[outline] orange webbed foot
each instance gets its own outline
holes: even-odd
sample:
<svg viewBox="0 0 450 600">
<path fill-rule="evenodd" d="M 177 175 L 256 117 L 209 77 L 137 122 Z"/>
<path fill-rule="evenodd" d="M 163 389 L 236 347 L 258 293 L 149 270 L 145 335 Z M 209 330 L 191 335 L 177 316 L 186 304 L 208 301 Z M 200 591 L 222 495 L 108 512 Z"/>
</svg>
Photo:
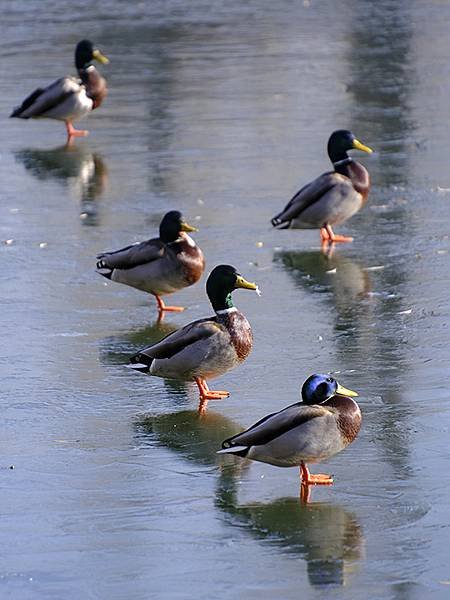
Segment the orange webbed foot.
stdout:
<svg viewBox="0 0 450 600">
<path fill-rule="evenodd" d="M 340 235 L 335 234 L 332 229 L 330 225 L 326 225 L 320 229 L 320 232 L 322 243 L 323 244 L 328 241 L 330 243 L 348 243 L 353 241 L 353 237 Z"/>
<path fill-rule="evenodd" d="M 199 389 L 200 395 L 201 400 L 208 400 L 223 399 L 229 397 L 229 392 L 224 390 L 210 390 L 205 379 L 199 378 L 195 378 L 195 380 Z"/>
<path fill-rule="evenodd" d="M 68 140 L 69 142 L 71 138 L 76 137 L 85 137 L 89 134 L 89 130 L 78 130 L 73 127 L 72 123 L 68 122 L 66 122 L 66 127 Z"/>
<path fill-rule="evenodd" d="M 348 236 L 338 235 L 334 235 L 333 239 L 330 241 L 333 243 L 348 243 L 353 242 L 354 237 Z"/>
<path fill-rule="evenodd" d="M 205 400 L 217 400 L 224 399 L 230 396 L 230 393 L 226 391 L 218 390 L 208 390 L 208 392 L 204 394 L 201 394 L 201 397 Z"/>
<path fill-rule="evenodd" d="M 209 400 L 220 400 L 229 397 L 229 392 L 224 390 L 210 390 L 205 380 L 201 378 L 195 378 L 195 380 L 199 389 L 200 395 L 199 413 L 205 412 L 207 405 Z"/>
<path fill-rule="evenodd" d="M 185 310 L 185 308 L 181 306 L 171 306 L 165 305 L 165 304 L 161 297 L 157 295 L 155 295 L 156 300 L 158 305 L 158 309 L 160 314 L 166 312 L 181 312 Z"/>
<path fill-rule="evenodd" d="M 333 483 L 333 478 L 331 475 L 323 474 L 310 474 L 310 475 L 307 481 L 305 481 L 305 484 L 312 485 L 332 485 Z"/>
<path fill-rule="evenodd" d="M 87 130 L 74 130 L 68 137 L 69 139 L 75 137 L 85 137 L 89 135 L 89 131 Z"/>
<path fill-rule="evenodd" d="M 302 485 L 333 485 L 333 476 L 326 474 L 311 474 L 305 463 L 300 464 L 300 473 Z"/>
</svg>

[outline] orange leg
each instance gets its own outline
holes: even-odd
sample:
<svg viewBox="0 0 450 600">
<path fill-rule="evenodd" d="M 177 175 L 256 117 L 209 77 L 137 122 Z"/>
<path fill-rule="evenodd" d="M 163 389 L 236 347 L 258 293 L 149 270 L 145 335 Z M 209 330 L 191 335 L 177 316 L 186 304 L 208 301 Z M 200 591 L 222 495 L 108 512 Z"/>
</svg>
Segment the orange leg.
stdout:
<svg viewBox="0 0 450 600">
<path fill-rule="evenodd" d="M 330 242 L 331 241 L 330 238 L 328 231 L 326 227 L 321 227 L 320 230 L 320 235 L 322 244 L 325 244 Z"/>
<path fill-rule="evenodd" d="M 324 237 L 323 230 L 325 230 L 328 235 L 327 239 L 329 243 L 342 243 L 351 242 L 353 241 L 353 237 L 338 235 L 334 234 L 334 233 L 330 225 L 326 224 L 320 231 L 321 231 L 321 235 L 322 243 L 324 243 Z"/>
<path fill-rule="evenodd" d="M 326 228 L 322 227 L 320 229 L 321 245 L 321 249 L 324 254 L 328 254 L 334 247 L 333 243 L 330 239 L 330 237 Z"/>
<path fill-rule="evenodd" d="M 87 136 L 89 132 L 86 130 L 79 130 L 75 129 L 70 121 L 66 121 L 66 127 L 68 140 L 69 140 L 74 137 L 83 137 Z"/>
<path fill-rule="evenodd" d="M 165 305 L 165 304 L 161 297 L 157 295 L 155 295 L 156 300 L 158 305 L 158 309 L 160 313 L 167 312 L 181 312 L 185 310 L 185 308 L 180 306 L 169 306 Z"/>
<path fill-rule="evenodd" d="M 229 392 L 225 391 L 216 391 L 210 390 L 205 379 L 197 377 L 196 376 L 195 381 L 199 389 L 200 396 L 199 411 L 200 414 L 204 413 L 206 409 L 209 400 L 216 400 L 223 399 L 229 397 Z"/>
<path fill-rule="evenodd" d="M 311 474 L 305 463 L 302 462 L 300 465 L 300 474 L 302 485 L 329 485 L 333 484 L 333 480 L 332 476 L 325 474 Z"/>
</svg>

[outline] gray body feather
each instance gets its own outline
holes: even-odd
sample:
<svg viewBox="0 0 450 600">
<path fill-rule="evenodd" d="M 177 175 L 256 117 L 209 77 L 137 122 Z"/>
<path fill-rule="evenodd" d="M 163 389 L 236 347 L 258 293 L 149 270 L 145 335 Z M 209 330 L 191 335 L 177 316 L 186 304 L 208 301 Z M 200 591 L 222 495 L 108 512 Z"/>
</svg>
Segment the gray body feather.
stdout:
<svg viewBox="0 0 450 600">
<path fill-rule="evenodd" d="M 145 292 L 160 296 L 172 293 L 190 285 L 196 281 L 203 270 L 204 261 L 202 253 L 190 236 L 183 232 L 181 241 L 166 244 L 158 238 L 135 244 L 114 252 L 100 254 L 97 258 L 99 261 L 96 266 L 101 269 L 106 268 L 111 270 L 111 280 L 130 286 Z M 198 261 L 200 270 L 197 277 L 193 278 L 187 272 L 194 261 Z M 181 247 L 180 252 L 180 244 L 185 244 L 185 248 Z"/>
<path fill-rule="evenodd" d="M 30 95 L 19 108 L 15 110 L 11 116 L 25 119 L 32 118 L 50 118 L 58 120 L 66 120 L 75 121 L 87 115 L 93 108 L 93 100 L 87 96 L 86 88 L 81 82 L 81 80 L 71 77 L 65 77 L 57 80 L 46 88 L 41 90 L 37 90 Z"/>
<path fill-rule="evenodd" d="M 273 219 L 274 226 L 284 223 L 288 223 L 287 227 L 295 229 L 309 229 L 320 228 L 326 224 L 335 225 L 343 223 L 359 210 L 363 204 L 363 196 L 354 187 L 350 178 L 336 172 L 330 172 L 324 174 L 305 186 L 292 198 L 283 211 Z"/>
<path fill-rule="evenodd" d="M 267 416 L 245 431 L 230 438 L 223 443 L 224 448 L 218 453 L 229 453 L 243 455 L 251 459 L 281 467 L 289 467 L 298 466 L 302 462 L 313 463 L 326 459 L 343 450 L 353 440 L 344 436 L 339 423 L 339 410 L 331 406 L 317 405 L 308 405 L 301 403 L 296 403 L 278 412 Z M 358 405 L 350 398 L 342 398 L 341 402 L 353 413 L 356 419 L 360 421 L 360 413 Z"/>
<path fill-rule="evenodd" d="M 149 371 L 152 375 L 162 377 L 186 380 L 192 380 L 196 377 L 210 379 L 223 374 L 240 364 L 247 356 L 239 356 L 237 352 L 229 329 L 221 322 L 219 317 L 211 317 L 192 322 L 176 332 L 170 334 L 160 342 L 140 352 L 137 356 L 139 361 L 146 357 L 151 360 Z M 251 338 L 251 327 L 244 315 L 237 311 L 233 315 L 233 322 L 238 321 L 239 329 L 245 337 Z"/>
</svg>

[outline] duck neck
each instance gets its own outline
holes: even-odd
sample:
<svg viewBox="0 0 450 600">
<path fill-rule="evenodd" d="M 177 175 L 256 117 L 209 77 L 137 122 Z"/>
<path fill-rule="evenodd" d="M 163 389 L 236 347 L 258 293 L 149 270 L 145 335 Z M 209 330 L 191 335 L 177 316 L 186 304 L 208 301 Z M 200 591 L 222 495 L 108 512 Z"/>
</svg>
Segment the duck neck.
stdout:
<svg viewBox="0 0 450 600">
<path fill-rule="evenodd" d="M 341 174 L 346 175 L 348 174 L 348 166 L 353 162 L 352 158 L 348 156 L 346 152 L 342 152 L 342 153 L 331 156 L 330 157 L 334 167 L 335 171 Z"/>
<path fill-rule="evenodd" d="M 92 66 L 94 68 L 95 68 L 91 63 L 88 63 L 84 64 L 78 64 L 76 65 L 77 71 L 81 79 L 83 77 L 83 73 L 85 73 L 88 69 L 88 68 Z"/>
<path fill-rule="evenodd" d="M 166 243 L 167 244 L 175 242 L 179 237 L 179 232 L 172 228 L 160 227 L 159 236 L 162 242 Z"/>
<path fill-rule="evenodd" d="M 225 314 L 231 312 L 238 310 L 234 306 L 231 292 L 228 293 L 224 292 L 217 292 L 214 296 L 210 296 L 210 300 L 213 308 L 217 314 Z"/>
</svg>

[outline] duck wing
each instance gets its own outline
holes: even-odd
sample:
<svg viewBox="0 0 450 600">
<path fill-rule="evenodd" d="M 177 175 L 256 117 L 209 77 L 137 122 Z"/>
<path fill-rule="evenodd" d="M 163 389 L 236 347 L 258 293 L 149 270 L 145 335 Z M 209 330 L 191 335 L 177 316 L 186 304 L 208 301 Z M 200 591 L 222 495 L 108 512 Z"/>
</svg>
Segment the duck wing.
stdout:
<svg viewBox="0 0 450 600">
<path fill-rule="evenodd" d="M 225 330 L 225 327 L 214 320 L 214 318 L 205 318 L 190 323 L 179 330 L 170 334 L 157 343 L 141 351 L 130 359 L 132 363 L 140 363 L 149 364 L 147 359 L 150 359 L 150 363 L 155 359 L 166 359 L 171 358 L 189 346 L 199 341 L 208 339 L 212 336 Z"/>
<path fill-rule="evenodd" d="M 223 448 L 231 448 L 235 446 L 247 447 L 252 446 L 260 446 L 268 443 L 287 432 L 313 419 L 327 415 L 332 413 L 326 408 L 319 405 L 306 405 L 301 402 L 289 406 L 278 412 L 268 415 L 243 432 L 225 440 L 222 445 Z"/>
<path fill-rule="evenodd" d="M 144 264 L 152 262 L 163 257 L 166 252 L 166 244 L 157 238 L 143 242 L 134 244 L 116 251 L 103 253 L 97 256 L 97 268 L 121 269 L 126 270 Z"/>
<path fill-rule="evenodd" d="M 34 117 L 42 116 L 47 112 L 62 103 L 71 96 L 79 92 L 82 87 L 81 81 L 71 77 L 65 77 L 57 80 L 45 88 L 38 88 L 25 99 L 22 104 L 13 111 L 10 117 L 16 117 L 28 119 Z"/>
<path fill-rule="evenodd" d="M 279 225 L 286 224 L 282 229 L 288 227 L 291 220 L 297 217 L 307 208 L 319 200 L 335 186 L 348 179 L 338 173 L 331 171 L 323 174 L 302 188 L 295 194 L 282 211 L 271 220 L 272 225 L 275 227 Z"/>
</svg>

